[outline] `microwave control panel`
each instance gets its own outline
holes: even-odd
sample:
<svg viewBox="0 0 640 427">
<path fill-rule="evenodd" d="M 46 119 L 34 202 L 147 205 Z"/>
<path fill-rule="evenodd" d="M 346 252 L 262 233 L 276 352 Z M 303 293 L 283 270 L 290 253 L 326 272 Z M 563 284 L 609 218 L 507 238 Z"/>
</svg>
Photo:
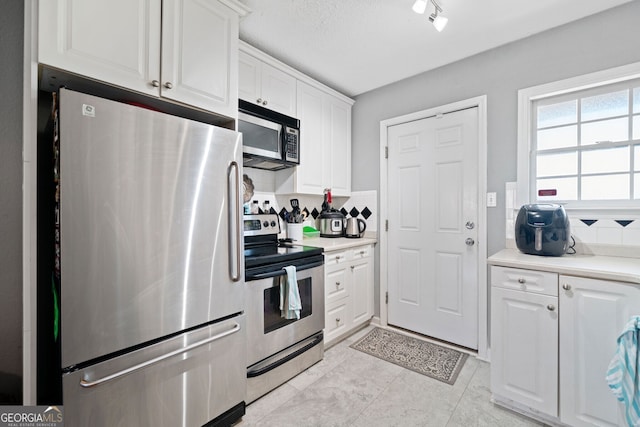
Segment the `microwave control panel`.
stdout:
<svg viewBox="0 0 640 427">
<path fill-rule="evenodd" d="M 299 163 L 299 130 L 294 128 L 286 127 L 285 130 L 285 139 L 284 143 L 285 161 Z"/>
</svg>

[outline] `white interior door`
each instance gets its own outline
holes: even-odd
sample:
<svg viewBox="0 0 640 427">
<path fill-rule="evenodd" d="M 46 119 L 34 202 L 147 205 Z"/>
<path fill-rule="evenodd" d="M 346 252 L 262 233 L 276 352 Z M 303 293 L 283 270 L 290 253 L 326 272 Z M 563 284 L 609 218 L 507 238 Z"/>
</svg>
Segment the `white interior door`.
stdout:
<svg viewBox="0 0 640 427">
<path fill-rule="evenodd" d="M 388 261 L 388 323 L 403 328 L 473 349 L 478 349 L 478 247 L 476 243 L 478 234 L 478 107 L 462 110 L 388 127 Z"/>
</svg>

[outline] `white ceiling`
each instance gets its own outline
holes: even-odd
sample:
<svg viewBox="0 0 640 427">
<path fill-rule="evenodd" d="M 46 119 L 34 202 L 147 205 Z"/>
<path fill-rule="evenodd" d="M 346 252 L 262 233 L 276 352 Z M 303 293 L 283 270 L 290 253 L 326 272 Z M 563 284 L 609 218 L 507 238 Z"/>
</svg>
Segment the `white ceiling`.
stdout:
<svg viewBox="0 0 640 427">
<path fill-rule="evenodd" d="M 444 16 L 449 18 L 448 25 L 441 33 L 437 32 L 427 19 L 433 8 L 430 4 L 424 16 L 412 12 L 413 0 L 240 0 L 253 11 L 240 22 L 240 38 L 285 63 L 349 96 L 354 96 L 385 85 L 566 23 L 628 2 L 633 0 L 440 0 Z"/>
</svg>

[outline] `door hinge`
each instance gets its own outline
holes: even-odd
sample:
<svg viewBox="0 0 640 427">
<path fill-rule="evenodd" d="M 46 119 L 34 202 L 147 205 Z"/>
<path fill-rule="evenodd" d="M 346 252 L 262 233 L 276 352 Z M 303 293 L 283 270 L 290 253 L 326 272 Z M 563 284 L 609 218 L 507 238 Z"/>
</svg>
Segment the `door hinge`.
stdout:
<svg viewBox="0 0 640 427">
<path fill-rule="evenodd" d="M 388 150 L 388 146 L 385 146 L 385 157 L 387 160 L 389 155 Z"/>
<path fill-rule="evenodd" d="M 388 290 L 385 294 L 385 304 L 388 304 L 388 299 L 389 295 L 388 294 Z"/>
<path fill-rule="evenodd" d="M 388 231 L 389 229 L 389 221 L 387 220 L 385 220 L 385 231 Z"/>
</svg>

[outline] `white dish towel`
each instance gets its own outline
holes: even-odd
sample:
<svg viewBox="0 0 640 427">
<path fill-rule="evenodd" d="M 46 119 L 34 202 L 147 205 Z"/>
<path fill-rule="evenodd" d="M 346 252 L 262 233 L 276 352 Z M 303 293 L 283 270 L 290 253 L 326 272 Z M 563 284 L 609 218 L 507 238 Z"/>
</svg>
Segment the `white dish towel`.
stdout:
<svg viewBox="0 0 640 427">
<path fill-rule="evenodd" d="M 280 277 L 280 303 L 281 317 L 288 319 L 300 319 L 300 313 L 302 306 L 297 281 L 296 266 L 288 266 L 283 268 L 286 272 L 286 275 Z"/>
<path fill-rule="evenodd" d="M 616 397 L 624 406 L 624 412 L 625 420 L 628 426 L 640 426 L 640 353 L 638 348 L 640 331 L 640 316 L 633 316 L 627 324 L 617 340 L 617 351 L 610 363 L 606 377 L 607 382 L 612 392 Z"/>
</svg>

